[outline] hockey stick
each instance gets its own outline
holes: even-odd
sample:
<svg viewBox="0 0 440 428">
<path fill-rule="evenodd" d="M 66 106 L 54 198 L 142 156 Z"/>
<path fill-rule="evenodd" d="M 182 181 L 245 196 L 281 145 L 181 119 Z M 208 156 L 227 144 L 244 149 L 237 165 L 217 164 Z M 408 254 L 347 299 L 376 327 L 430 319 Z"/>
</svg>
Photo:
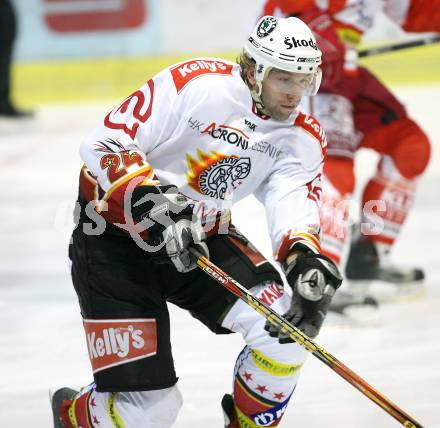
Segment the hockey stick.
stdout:
<svg viewBox="0 0 440 428">
<path fill-rule="evenodd" d="M 383 409 L 407 428 L 424 428 L 421 424 L 380 393 L 359 376 L 294 326 L 263 302 L 248 292 L 245 287 L 229 276 L 212 262 L 195 250 L 189 249 L 197 258 L 196 262 L 198 267 L 221 285 L 246 303 L 273 324 L 281 329 L 282 332 L 288 333 L 291 338 L 300 345 L 337 373 L 348 382 Z"/>
<path fill-rule="evenodd" d="M 410 48 L 421 46 L 428 45 L 440 42 L 440 35 L 432 35 L 421 39 L 413 40 L 379 47 L 375 47 L 362 50 L 358 51 L 358 57 L 361 58 L 389 52 Z"/>
</svg>

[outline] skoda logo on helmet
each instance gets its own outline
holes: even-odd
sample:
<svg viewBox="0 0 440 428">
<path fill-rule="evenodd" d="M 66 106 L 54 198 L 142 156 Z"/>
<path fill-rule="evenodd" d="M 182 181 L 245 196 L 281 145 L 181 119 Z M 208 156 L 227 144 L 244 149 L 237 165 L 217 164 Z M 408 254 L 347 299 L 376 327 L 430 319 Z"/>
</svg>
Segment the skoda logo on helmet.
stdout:
<svg viewBox="0 0 440 428">
<path fill-rule="evenodd" d="M 288 50 L 292 49 L 293 47 L 298 48 L 302 46 L 303 47 L 310 47 L 314 49 L 314 50 L 318 50 L 318 48 L 316 44 L 311 37 L 309 40 L 301 39 L 297 39 L 293 36 L 286 36 L 284 42 L 284 43 L 287 47 Z"/>
<path fill-rule="evenodd" d="M 272 17 L 266 17 L 259 25 L 257 29 L 257 35 L 259 38 L 263 38 L 269 35 L 276 27 L 278 22 L 276 18 Z"/>
</svg>

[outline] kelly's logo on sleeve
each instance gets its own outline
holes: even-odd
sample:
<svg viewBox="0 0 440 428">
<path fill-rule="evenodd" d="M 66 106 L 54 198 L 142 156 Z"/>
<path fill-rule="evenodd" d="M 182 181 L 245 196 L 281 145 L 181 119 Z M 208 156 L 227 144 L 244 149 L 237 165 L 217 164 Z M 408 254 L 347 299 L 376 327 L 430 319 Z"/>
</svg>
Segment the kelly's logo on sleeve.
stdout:
<svg viewBox="0 0 440 428">
<path fill-rule="evenodd" d="M 83 322 L 85 330 L 88 350 L 94 374 L 95 373 L 108 368 L 155 355 L 157 351 L 157 327 L 155 319 L 112 319 L 100 320 L 84 319 Z"/>
<path fill-rule="evenodd" d="M 221 75 L 232 75 L 232 65 L 218 60 L 198 59 L 194 60 L 191 60 L 177 65 L 170 70 L 178 94 L 191 80 L 208 74 Z"/>
</svg>

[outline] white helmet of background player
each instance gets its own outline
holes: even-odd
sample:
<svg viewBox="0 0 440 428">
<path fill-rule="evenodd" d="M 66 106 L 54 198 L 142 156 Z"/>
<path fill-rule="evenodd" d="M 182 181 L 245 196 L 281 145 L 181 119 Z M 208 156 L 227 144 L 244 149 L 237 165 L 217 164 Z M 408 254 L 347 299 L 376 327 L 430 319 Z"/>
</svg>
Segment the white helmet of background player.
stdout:
<svg viewBox="0 0 440 428">
<path fill-rule="evenodd" d="M 255 61 L 255 78 L 257 83 L 252 95 L 257 102 L 261 103 L 260 97 L 262 89 L 262 83 L 268 76 L 272 68 L 305 75 L 301 88 L 295 87 L 277 88 L 281 91 L 298 95 L 316 95 L 321 82 L 321 52 L 317 46 L 315 38 L 312 32 L 304 22 L 295 17 L 283 18 L 278 18 L 271 16 L 264 16 L 258 22 L 252 33 L 247 39 L 242 56 L 249 57 Z"/>
</svg>

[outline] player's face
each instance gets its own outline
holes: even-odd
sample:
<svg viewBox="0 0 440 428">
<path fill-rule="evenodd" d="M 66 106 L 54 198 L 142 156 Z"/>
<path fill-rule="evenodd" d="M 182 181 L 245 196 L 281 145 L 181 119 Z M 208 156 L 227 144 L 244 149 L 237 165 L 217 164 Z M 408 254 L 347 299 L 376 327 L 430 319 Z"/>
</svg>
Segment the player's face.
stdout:
<svg viewBox="0 0 440 428">
<path fill-rule="evenodd" d="M 261 98 L 266 109 L 273 119 L 282 121 L 287 119 L 293 112 L 299 104 L 303 95 L 309 86 L 313 76 L 309 74 L 296 73 L 292 73 L 276 69 L 272 69 L 267 78 L 263 81 Z"/>
</svg>

